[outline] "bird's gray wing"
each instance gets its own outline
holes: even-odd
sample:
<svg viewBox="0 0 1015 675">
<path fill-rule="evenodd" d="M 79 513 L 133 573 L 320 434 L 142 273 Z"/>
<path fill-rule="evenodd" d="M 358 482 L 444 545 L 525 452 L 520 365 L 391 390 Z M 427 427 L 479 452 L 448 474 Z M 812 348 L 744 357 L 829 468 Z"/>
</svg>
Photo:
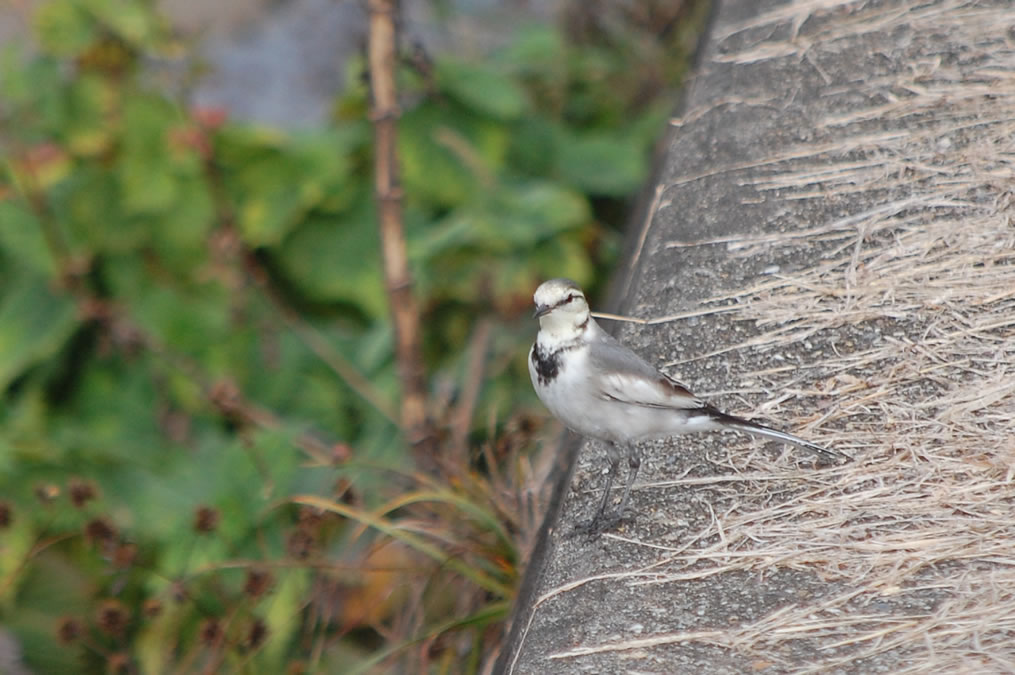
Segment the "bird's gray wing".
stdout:
<svg viewBox="0 0 1015 675">
<path fill-rule="evenodd" d="M 589 353 L 589 363 L 593 387 L 602 398 L 644 407 L 683 409 L 695 409 L 704 406 L 703 402 L 695 397 L 687 388 L 660 372 L 631 350 L 604 332 L 599 338 L 591 343 Z"/>
</svg>

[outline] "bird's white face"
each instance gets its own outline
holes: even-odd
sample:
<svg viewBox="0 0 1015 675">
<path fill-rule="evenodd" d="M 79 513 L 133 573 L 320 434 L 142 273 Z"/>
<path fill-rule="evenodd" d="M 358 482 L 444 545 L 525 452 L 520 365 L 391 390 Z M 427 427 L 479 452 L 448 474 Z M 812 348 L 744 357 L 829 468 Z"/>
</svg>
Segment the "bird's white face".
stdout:
<svg viewBox="0 0 1015 675">
<path fill-rule="evenodd" d="M 589 321 L 590 310 L 583 292 L 576 283 L 568 279 L 552 279 L 543 283 L 538 287 L 533 296 L 536 309 L 535 316 L 539 318 L 541 330 L 554 337 L 565 338 L 579 333 Z"/>
</svg>

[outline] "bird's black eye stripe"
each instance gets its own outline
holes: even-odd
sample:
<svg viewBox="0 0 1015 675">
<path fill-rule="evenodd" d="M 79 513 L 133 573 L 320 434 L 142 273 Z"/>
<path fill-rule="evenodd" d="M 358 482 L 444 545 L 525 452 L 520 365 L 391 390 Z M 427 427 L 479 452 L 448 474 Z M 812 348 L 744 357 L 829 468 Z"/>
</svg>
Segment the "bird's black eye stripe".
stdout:
<svg viewBox="0 0 1015 675">
<path fill-rule="evenodd" d="M 560 307 L 569 303 L 581 297 L 583 297 L 578 294 L 572 293 L 552 306 L 554 307 Z"/>
</svg>

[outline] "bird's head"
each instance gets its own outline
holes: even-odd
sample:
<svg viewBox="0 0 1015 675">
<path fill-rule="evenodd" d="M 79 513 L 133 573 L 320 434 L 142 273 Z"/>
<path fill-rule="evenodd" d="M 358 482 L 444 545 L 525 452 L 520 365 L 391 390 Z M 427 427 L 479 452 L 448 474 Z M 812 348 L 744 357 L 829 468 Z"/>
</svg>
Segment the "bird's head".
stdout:
<svg viewBox="0 0 1015 675">
<path fill-rule="evenodd" d="M 549 280 L 541 284 L 534 293 L 535 317 L 539 318 L 541 329 L 554 333 L 570 333 L 581 329 L 589 321 L 590 311 L 586 298 L 580 287 L 572 280 L 561 278 Z"/>
</svg>

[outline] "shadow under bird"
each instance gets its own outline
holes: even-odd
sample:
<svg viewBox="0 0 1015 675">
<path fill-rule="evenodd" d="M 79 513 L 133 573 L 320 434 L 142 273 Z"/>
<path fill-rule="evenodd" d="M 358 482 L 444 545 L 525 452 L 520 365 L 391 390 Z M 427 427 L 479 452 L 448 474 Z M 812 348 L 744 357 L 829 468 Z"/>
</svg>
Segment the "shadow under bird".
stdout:
<svg viewBox="0 0 1015 675">
<path fill-rule="evenodd" d="M 605 489 L 593 520 L 586 526 L 590 531 L 609 526 L 623 517 L 631 488 L 640 467 L 639 441 L 703 431 L 734 430 L 789 443 L 812 452 L 825 461 L 850 461 L 848 455 L 827 449 L 788 433 L 724 413 L 697 398 L 684 386 L 661 372 L 603 330 L 592 317 L 585 295 L 576 283 L 568 279 L 551 279 L 541 284 L 534 293 L 535 315 L 539 320 L 540 328 L 529 355 L 529 372 L 537 395 L 555 417 L 576 433 L 605 442 L 610 465 Z M 616 516 L 605 517 L 610 491 L 621 460 L 626 455 L 630 467 Z"/>
</svg>

